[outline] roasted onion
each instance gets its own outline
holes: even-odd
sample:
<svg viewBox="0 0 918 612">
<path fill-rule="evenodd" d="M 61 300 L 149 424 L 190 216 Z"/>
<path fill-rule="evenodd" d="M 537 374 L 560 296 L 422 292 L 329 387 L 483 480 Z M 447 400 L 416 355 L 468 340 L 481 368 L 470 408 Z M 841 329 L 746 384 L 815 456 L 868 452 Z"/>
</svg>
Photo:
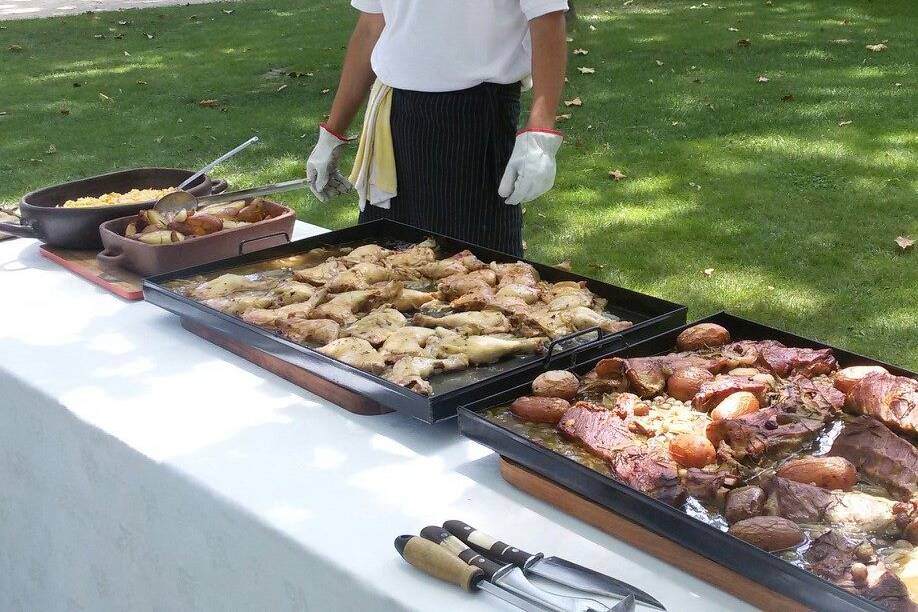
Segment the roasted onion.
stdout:
<svg viewBox="0 0 918 612">
<path fill-rule="evenodd" d="M 689 367 L 675 371 L 667 380 L 666 386 L 667 392 L 671 397 L 681 401 L 689 401 L 697 394 L 700 388 L 703 383 L 714 379 L 714 376 L 707 369 L 696 367 Z"/>
<path fill-rule="evenodd" d="M 576 375 L 570 372 L 562 370 L 553 370 L 545 372 L 534 379 L 532 385 L 533 394 L 537 396 L 562 398 L 569 401 L 574 399 L 579 389 L 579 381 Z"/>
<path fill-rule="evenodd" d="M 683 351 L 689 351 L 721 346 L 730 342 L 731 337 L 729 331 L 725 328 L 719 325 L 711 323 L 702 323 L 688 328 L 679 334 L 676 340 L 678 348 Z"/>
<path fill-rule="evenodd" d="M 692 467 L 701 468 L 715 462 L 716 458 L 715 448 L 705 436 L 693 433 L 676 435 L 670 442 L 669 447 L 670 454 L 675 461 L 684 467 Z"/>
<path fill-rule="evenodd" d="M 760 406 L 759 402 L 755 395 L 746 391 L 738 391 L 728 396 L 717 405 L 710 414 L 711 420 L 716 421 L 727 419 L 736 418 L 757 411 Z"/>
</svg>

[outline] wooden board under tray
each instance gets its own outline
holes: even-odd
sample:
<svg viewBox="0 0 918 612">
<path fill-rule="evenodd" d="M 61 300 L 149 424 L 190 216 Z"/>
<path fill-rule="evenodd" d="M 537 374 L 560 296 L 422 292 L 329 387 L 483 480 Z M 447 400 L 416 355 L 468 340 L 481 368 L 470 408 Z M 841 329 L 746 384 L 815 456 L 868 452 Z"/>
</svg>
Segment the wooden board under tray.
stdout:
<svg viewBox="0 0 918 612">
<path fill-rule="evenodd" d="M 393 411 L 365 397 L 334 384 L 308 371 L 235 339 L 183 317 L 180 322 L 185 329 L 241 357 L 278 376 L 355 414 L 370 416 L 385 414 Z"/>
<path fill-rule="evenodd" d="M 501 457 L 500 468 L 503 478 L 515 487 L 603 531 L 741 599 L 760 609 L 771 612 L 802 612 L 808 609 L 802 604 L 775 592 L 721 565 L 641 526 L 508 459 Z"/>
<path fill-rule="evenodd" d="M 92 250 L 71 250 L 41 245 L 40 252 L 44 257 L 58 264 L 72 272 L 118 296 L 128 300 L 135 301 L 143 299 L 142 278 L 132 272 L 120 268 L 104 269 L 100 266 L 96 258 L 98 251 Z"/>
</svg>

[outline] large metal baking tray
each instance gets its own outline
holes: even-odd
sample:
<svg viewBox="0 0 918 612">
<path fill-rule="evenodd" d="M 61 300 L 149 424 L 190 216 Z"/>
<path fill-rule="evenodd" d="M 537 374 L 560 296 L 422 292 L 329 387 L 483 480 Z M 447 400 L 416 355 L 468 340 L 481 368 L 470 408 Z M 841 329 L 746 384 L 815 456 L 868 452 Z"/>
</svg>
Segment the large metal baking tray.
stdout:
<svg viewBox="0 0 918 612">
<path fill-rule="evenodd" d="M 522 382 L 531 370 L 539 370 L 544 362 L 563 364 L 574 358 L 585 358 L 653 335 L 684 323 L 686 319 L 685 306 L 530 261 L 544 279 L 553 282 L 564 280 L 587 280 L 592 291 L 608 300 L 607 310 L 636 324 L 622 333 L 601 335 L 597 330 L 553 345 L 545 355 L 511 358 L 492 365 L 432 378 L 433 395 L 425 396 L 321 354 L 311 348 L 291 342 L 274 333 L 246 323 L 239 318 L 222 313 L 177 293 L 164 286 L 169 281 L 296 255 L 317 247 L 374 242 L 385 245 L 405 245 L 433 237 L 447 253 L 468 249 L 484 261 L 510 262 L 518 258 L 393 221 L 381 220 L 319 235 L 253 253 L 146 279 L 143 284 L 145 299 L 190 321 L 207 327 L 315 374 L 331 382 L 370 399 L 383 406 L 404 412 L 430 424 L 454 416 L 459 405 Z"/>
<path fill-rule="evenodd" d="M 658 501 L 560 454 L 539 445 L 487 419 L 482 413 L 494 407 L 508 404 L 518 397 L 531 394 L 531 382 L 541 371 L 532 370 L 526 382 L 459 408 L 459 427 L 462 434 L 491 448 L 501 455 L 560 485 L 748 578 L 816 610 L 850 611 L 857 610 L 884 610 L 873 603 L 854 595 L 807 571 L 690 516 L 681 510 Z M 603 356 L 636 357 L 664 354 L 674 349 L 676 336 L 686 327 L 703 322 L 717 323 L 729 329 L 734 340 L 757 339 L 774 339 L 792 347 L 831 348 L 842 367 L 854 365 L 880 365 L 897 375 L 915 377 L 913 372 L 736 316 L 722 312 L 623 348 L 618 346 Z M 601 357 L 596 357 L 570 369 L 578 375 L 589 371 Z"/>
</svg>

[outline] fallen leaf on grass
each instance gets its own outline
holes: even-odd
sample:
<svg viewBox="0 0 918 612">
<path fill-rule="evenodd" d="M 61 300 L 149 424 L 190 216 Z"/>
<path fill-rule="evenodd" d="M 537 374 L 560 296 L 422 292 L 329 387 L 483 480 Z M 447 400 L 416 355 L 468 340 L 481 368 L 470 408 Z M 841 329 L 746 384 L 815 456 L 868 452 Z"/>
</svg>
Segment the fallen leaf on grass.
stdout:
<svg viewBox="0 0 918 612">
<path fill-rule="evenodd" d="M 162 143 L 164 137 L 162 136 L 158 136 L 154 138 L 154 141 L 158 144 Z"/>
<path fill-rule="evenodd" d="M 54 144 L 50 144 L 47 151 L 46 150 L 46 155 L 50 155 L 58 153 L 57 152 L 56 146 Z"/>
<path fill-rule="evenodd" d="M 100 92 L 99 91 L 99 96 L 102 100 L 110 102 L 114 100 L 109 96 L 104 93 Z"/>
<path fill-rule="evenodd" d="M 144 86 L 148 85 L 149 84 L 145 81 L 143 80 L 138 80 L 136 83 L 137 85 Z"/>
<path fill-rule="evenodd" d="M 586 55 L 590 52 L 587 49 L 579 48 L 575 49 L 571 52 L 575 55 Z"/>
<path fill-rule="evenodd" d="M 756 77 L 756 82 L 761 83 L 766 83 L 770 80 L 767 76 L 763 75 L 760 75 Z"/>
<path fill-rule="evenodd" d="M 126 20 L 120 20 L 116 23 L 121 26 L 126 26 L 130 23 Z"/>
<path fill-rule="evenodd" d="M 528 250 L 528 245 L 526 241 L 524 239 L 522 242 L 522 248 L 524 251 Z"/>
<path fill-rule="evenodd" d="M 553 267 L 566 271 L 571 271 L 571 263 L 568 259 L 558 263 L 553 266 Z"/>
<path fill-rule="evenodd" d="M 287 88 L 289 86 L 286 84 L 284 84 L 277 88 L 276 92 L 280 92 Z"/>
<path fill-rule="evenodd" d="M 94 37 L 96 39 L 104 39 L 106 35 L 102 34 L 95 34 Z"/>
<path fill-rule="evenodd" d="M 215 99 L 205 99 L 198 102 L 198 105 L 203 108 L 216 108 L 220 102 Z"/>
<path fill-rule="evenodd" d="M 70 109 L 66 107 L 60 107 L 59 112 L 63 115 L 69 115 L 70 113 Z"/>
<path fill-rule="evenodd" d="M 744 39 L 739 39 L 737 42 L 737 46 L 747 48 L 751 46 L 751 42 L 749 39 L 743 38 Z"/>
<path fill-rule="evenodd" d="M 793 94 L 787 94 L 783 96 L 782 96 L 781 100 L 785 102 L 790 102 L 795 100 L 795 98 Z"/>
<path fill-rule="evenodd" d="M 588 265 L 590 265 L 590 267 L 600 269 L 600 270 L 605 268 L 606 264 L 596 262 L 592 262 Z"/>
<path fill-rule="evenodd" d="M 614 169 L 616 170 L 609 171 L 608 175 L 616 182 L 628 177 L 618 169 Z"/>
<path fill-rule="evenodd" d="M 123 51 L 124 56 L 129 57 L 130 55 L 130 54 L 127 50 Z"/>
<path fill-rule="evenodd" d="M 321 91 L 322 94 L 326 94 L 330 92 L 330 89 L 326 88 Z"/>
<path fill-rule="evenodd" d="M 730 27 L 729 26 L 728 31 L 734 32 L 738 32 L 739 30 L 738 28 L 734 27 Z"/>
<path fill-rule="evenodd" d="M 589 25 L 589 30 L 592 31 L 596 31 L 596 28 L 593 24 Z"/>
<path fill-rule="evenodd" d="M 12 44 L 8 46 L 8 50 L 11 52 L 21 52 L 24 50 L 22 46 L 17 44 Z"/>
<path fill-rule="evenodd" d="M 566 37 L 566 42 L 569 43 L 573 42 L 575 40 L 571 37 Z"/>
<path fill-rule="evenodd" d="M 563 104 L 567 107 L 582 107 L 582 101 L 580 97 L 576 97 L 571 100 L 565 100 Z"/>
<path fill-rule="evenodd" d="M 595 69 L 588 67 L 578 67 L 577 70 L 582 74 L 593 74 L 595 73 Z"/>
<path fill-rule="evenodd" d="M 884 51 L 888 49 L 887 45 L 882 43 L 872 44 L 865 45 L 865 48 L 873 52 L 880 52 Z"/>
<path fill-rule="evenodd" d="M 145 31 L 144 35 L 145 35 L 147 39 L 154 39 L 155 35 L 155 33 L 146 33 Z"/>
<path fill-rule="evenodd" d="M 114 38 L 120 40 L 124 39 L 124 34 L 119 32 L 114 35 Z"/>
<path fill-rule="evenodd" d="M 663 66 L 664 64 L 664 62 L 658 59 L 656 59 L 655 62 L 657 66 Z"/>
<path fill-rule="evenodd" d="M 852 121 L 849 120 L 839 121 L 838 126 L 841 127 L 846 126 L 852 124 Z"/>
<path fill-rule="evenodd" d="M 704 275 L 708 277 L 712 276 L 715 270 L 714 268 L 707 268 L 702 271 Z"/>
<path fill-rule="evenodd" d="M 835 39 L 830 42 L 837 44 L 845 45 L 846 44 L 850 44 L 852 41 L 849 39 Z"/>
<path fill-rule="evenodd" d="M 700 191 L 702 188 L 700 184 L 697 184 L 693 182 L 689 182 L 688 185 L 698 191 Z"/>
<path fill-rule="evenodd" d="M 232 9 L 226 9 L 222 10 L 222 12 L 227 15 L 230 15 L 234 13 L 234 10 Z"/>
<path fill-rule="evenodd" d="M 909 237 L 903 236 L 899 236 L 895 239 L 895 243 L 900 247 L 903 252 L 912 248 L 914 244 L 914 240 Z"/>
<path fill-rule="evenodd" d="M 556 115 L 556 121 L 561 121 L 568 120 L 571 118 L 571 114 L 558 114 L 560 115 Z"/>
</svg>

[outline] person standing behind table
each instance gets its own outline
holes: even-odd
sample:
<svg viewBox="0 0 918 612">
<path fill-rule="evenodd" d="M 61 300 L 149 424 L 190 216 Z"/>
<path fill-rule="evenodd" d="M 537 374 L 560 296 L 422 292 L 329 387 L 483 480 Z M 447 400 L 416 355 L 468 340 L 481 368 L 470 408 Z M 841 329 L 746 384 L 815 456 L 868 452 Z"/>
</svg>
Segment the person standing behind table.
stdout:
<svg viewBox="0 0 918 612">
<path fill-rule="evenodd" d="M 566 69 L 565 0 L 352 0 L 350 4 L 361 12 L 347 48 L 339 84 L 327 122 L 320 125 L 318 141 L 307 162 L 307 177 L 314 195 L 323 202 L 356 186 L 360 199 L 360 223 L 386 217 L 516 255 L 522 255 L 522 216 L 519 204 L 536 199 L 553 187 L 556 171 L 555 157 L 563 137 L 554 127 Z M 348 140 L 344 135 L 368 93 L 367 108 L 354 168 L 348 179 L 340 171 L 337 163 Z M 532 107 L 524 129 L 517 131 L 520 112 L 520 90 L 532 77 Z"/>
</svg>

